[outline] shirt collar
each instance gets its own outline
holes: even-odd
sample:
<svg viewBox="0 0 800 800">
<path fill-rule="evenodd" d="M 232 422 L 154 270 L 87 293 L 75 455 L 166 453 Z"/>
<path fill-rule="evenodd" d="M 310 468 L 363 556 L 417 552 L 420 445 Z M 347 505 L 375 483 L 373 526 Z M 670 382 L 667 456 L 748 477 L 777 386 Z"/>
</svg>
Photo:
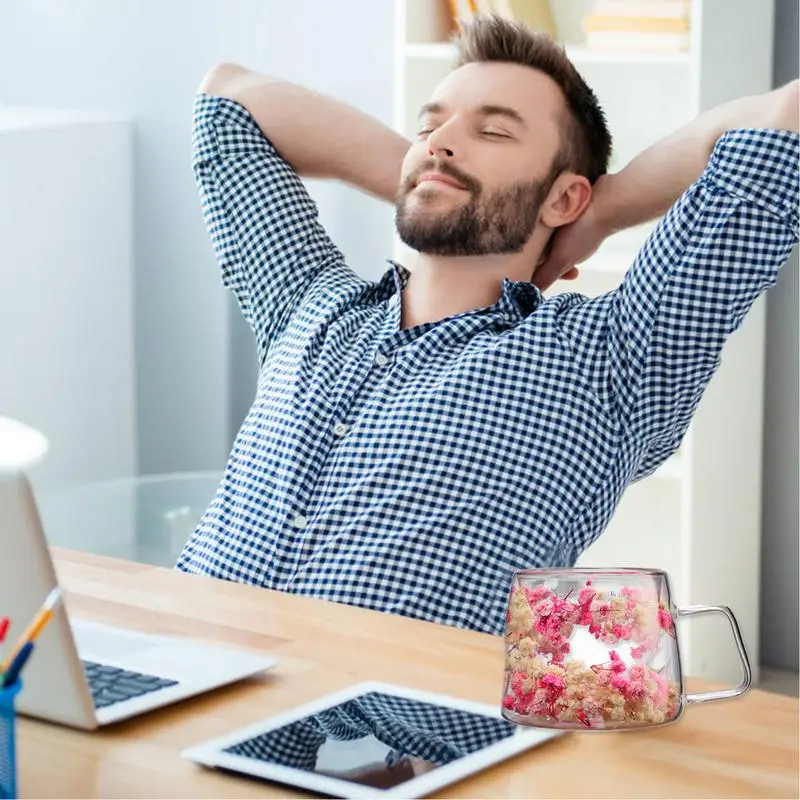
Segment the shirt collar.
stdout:
<svg viewBox="0 0 800 800">
<path fill-rule="evenodd" d="M 501 296 L 495 305 L 482 311 L 497 311 L 515 320 L 521 320 L 534 311 L 543 301 L 543 296 L 540 290 L 532 282 L 522 281 L 514 281 L 504 277 L 501 287 Z M 377 292 L 380 300 L 386 300 L 396 294 L 400 295 L 406 286 L 411 273 L 408 269 L 392 259 L 386 259 L 390 266 L 377 285 Z"/>
</svg>

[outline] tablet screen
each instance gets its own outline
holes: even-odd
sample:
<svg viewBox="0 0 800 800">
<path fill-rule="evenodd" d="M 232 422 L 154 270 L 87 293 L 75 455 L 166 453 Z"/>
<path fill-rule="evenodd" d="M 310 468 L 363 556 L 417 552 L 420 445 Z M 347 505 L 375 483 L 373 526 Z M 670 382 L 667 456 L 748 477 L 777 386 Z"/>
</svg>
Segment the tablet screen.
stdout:
<svg viewBox="0 0 800 800">
<path fill-rule="evenodd" d="M 222 752 L 270 765 L 278 765 L 377 788 L 388 789 L 514 736 L 517 727 L 502 719 L 377 691 L 370 691 L 316 713 L 228 746 Z"/>
</svg>

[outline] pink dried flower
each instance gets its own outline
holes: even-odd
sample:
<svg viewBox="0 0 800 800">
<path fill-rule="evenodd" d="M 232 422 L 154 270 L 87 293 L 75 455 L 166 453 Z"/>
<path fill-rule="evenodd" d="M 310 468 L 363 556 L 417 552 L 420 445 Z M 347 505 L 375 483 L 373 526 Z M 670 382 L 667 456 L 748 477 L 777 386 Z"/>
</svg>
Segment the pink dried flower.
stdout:
<svg viewBox="0 0 800 800">
<path fill-rule="evenodd" d="M 638 664 L 633 664 L 629 669 L 629 673 L 632 680 L 644 680 L 646 676 L 647 671 L 644 665 Z"/>
<path fill-rule="evenodd" d="M 560 693 L 563 692 L 564 686 L 564 682 L 558 675 L 546 674 L 541 678 L 540 683 L 542 687 L 551 689 L 552 691 Z"/>
<path fill-rule="evenodd" d="M 623 694 L 627 694 L 630 688 L 629 681 L 624 677 L 620 675 L 615 675 L 610 679 L 610 684 L 613 688 L 618 690 Z"/>
<path fill-rule="evenodd" d="M 619 672 L 624 671 L 625 665 L 618 653 L 614 650 L 610 650 L 609 655 L 612 665 L 611 669 L 615 672 Z"/>
<path fill-rule="evenodd" d="M 526 589 L 524 590 L 526 598 L 530 604 L 534 604 L 539 601 L 551 595 L 550 589 L 543 585 L 539 585 L 532 589 Z"/>
<path fill-rule="evenodd" d="M 633 631 L 632 626 L 627 624 L 623 625 L 617 624 L 616 623 L 612 625 L 612 632 L 619 640 L 626 641 L 631 638 Z"/>
<path fill-rule="evenodd" d="M 595 591 L 587 585 L 587 587 L 580 590 L 578 596 L 578 603 L 583 606 L 588 605 L 596 595 Z"/>
<path fill-rule="evenodd" d="M 534 613 L 541 617 L 548 617 L 553 611 L 555 606 L 552 598 L 545 598 L 536 603 L 533 609 Z"/>
</svg>

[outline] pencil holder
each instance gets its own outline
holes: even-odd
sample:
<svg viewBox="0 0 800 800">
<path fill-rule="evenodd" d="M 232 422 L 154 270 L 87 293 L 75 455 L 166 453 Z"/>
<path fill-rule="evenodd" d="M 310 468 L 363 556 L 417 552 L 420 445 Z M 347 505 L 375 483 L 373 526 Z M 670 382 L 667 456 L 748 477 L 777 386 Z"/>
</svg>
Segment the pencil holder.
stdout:
<svg viewBox="0 0 800 800">
<path fill-rule="evenodd" d="M 17 796 L 16 789 L 15 730 L 16 726 L 15 698 L 21 688 L 21 682 L 17 681 L 10 686 L 0 690 L 0 800 L 16 800 Z"/>
</svg>

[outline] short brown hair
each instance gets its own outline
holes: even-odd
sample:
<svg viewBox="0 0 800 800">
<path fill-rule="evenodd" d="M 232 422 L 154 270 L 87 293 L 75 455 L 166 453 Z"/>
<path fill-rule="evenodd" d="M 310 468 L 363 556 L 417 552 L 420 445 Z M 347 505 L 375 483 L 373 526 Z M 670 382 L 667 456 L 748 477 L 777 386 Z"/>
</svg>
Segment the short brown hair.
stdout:
<svg viewBox="0 0 800 800">
<path fill-rule="evenodd" d="M 541 71 L 554 80 L 561 89 L 567 105 L 567 116 L 562 131 L 563 143 L 557 159 L 558 167 L 586 176 L 592 184 L 601 175 L 607 172 L 612 143 L 604 113 L 596 97 L 567 56 L 563 47 L 546 34 L 532 31 L 522 23 L 491 15 L 477 17 L 461 25 L 453 39 L 456 49 L 456 68 L 469 63 L 496 61 L 520 64 Z"/>
</svg>

